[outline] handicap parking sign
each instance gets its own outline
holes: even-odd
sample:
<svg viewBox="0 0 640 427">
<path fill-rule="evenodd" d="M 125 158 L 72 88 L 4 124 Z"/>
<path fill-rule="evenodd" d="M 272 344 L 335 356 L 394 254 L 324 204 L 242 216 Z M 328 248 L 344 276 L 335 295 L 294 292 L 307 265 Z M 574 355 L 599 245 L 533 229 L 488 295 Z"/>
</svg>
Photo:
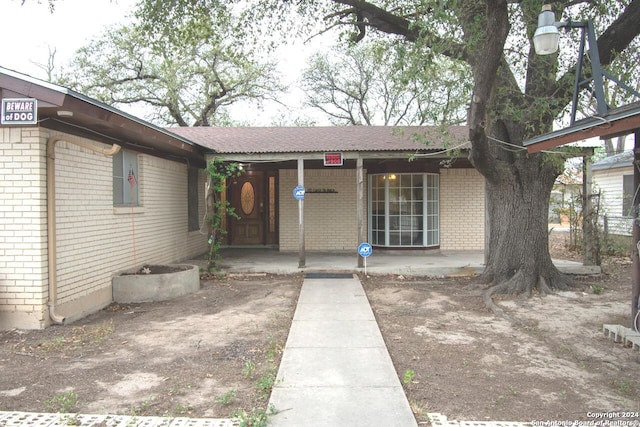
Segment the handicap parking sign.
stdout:
<svg viewBox="0 0 640 427">
<path fill-rule="evenodd" d="M 358 247 L 358 254 L 361 256 L 366 258 L 372 254 L 372 246 L 368 243 L 361 243 Z"/>
<path fill-rule="evenodd" d="M 304 200 L 305 194 L 305 190 L 304 186 L 300 185 L 299 185 L 294 188 L 293 193 L 294 198 L 299 201 Z"/>
</svg>

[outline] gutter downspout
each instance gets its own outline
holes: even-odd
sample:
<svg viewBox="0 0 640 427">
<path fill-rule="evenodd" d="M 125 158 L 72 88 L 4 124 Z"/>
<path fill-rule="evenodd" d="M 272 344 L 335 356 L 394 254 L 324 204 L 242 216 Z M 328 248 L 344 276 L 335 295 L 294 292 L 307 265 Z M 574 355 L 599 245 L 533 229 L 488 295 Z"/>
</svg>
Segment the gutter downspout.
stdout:
<svg viewBox="0 0 640 427">
<path fill-rule="evenodd" d="M 57 273 L 56 250 L 56 225 L 55 202 L 55 146 L 57 142 L 64 141 L 90 150 L 108 157 L 115 155 L 120 151 L 121 146 L 114 144 L 109 148 L 102 149 L 82 141 L 75 141 L 55 136 L 47 139 L 46 154 L 47 204 L 47 227 L 48 249 L 48 291 L 49 295 L 48 300 L 49 316 L 52 322 L 58 324 L 64 324 L 66 318 L 60 315 L 56 312 L 57 292 Z"/>
</svg>

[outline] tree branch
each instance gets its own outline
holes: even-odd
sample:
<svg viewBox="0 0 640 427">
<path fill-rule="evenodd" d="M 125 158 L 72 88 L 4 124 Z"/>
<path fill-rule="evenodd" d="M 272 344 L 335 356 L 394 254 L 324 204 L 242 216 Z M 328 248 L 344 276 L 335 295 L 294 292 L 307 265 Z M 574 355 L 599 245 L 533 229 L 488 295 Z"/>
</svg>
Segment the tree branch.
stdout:
<svg viewBox="0 0 640 427">
<path fill-rule="evenodd" d="M 359 29 L 359 34 L 355 37 L 361 39 L 360 35 L 365 34 L 358 25 L 364 24 L 377 30 L 385 33 L 403 36 L 408 42 L 415 42 L 421 38 L 427 38 L 433 42 L 431 47 L 437 47 L 441 53 L 452 58 L 467 61 L 469 61 L 469 55 L 464 46 L 442 38 L 420 26 L 412 25 L 412 22 L 405 18 L 390 12 L 363 0 L 332 0 L 336 3 L 351 7 L 343 12 L 347 13 L 356 14 L 356 24 Z"/>
</svg>

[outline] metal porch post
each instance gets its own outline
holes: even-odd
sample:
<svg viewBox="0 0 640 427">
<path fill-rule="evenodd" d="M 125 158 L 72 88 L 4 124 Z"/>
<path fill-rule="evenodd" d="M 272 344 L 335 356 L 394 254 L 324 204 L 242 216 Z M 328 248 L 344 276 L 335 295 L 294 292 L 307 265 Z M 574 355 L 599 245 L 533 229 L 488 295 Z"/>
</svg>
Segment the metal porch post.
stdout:
<svg viewBox="0 0 640 427">
<path fill-rule="evenodd" d="M 304 268 L 306 264 L 305 244 L 304 219 L 304 200 L 298 200 L 299 220 L 299 263 L 298 268 Z M 298 186 L 304 186 L 304 159 L 300 157 L 298 160 L 297 170 L 298 180 Z"/>
</svg>

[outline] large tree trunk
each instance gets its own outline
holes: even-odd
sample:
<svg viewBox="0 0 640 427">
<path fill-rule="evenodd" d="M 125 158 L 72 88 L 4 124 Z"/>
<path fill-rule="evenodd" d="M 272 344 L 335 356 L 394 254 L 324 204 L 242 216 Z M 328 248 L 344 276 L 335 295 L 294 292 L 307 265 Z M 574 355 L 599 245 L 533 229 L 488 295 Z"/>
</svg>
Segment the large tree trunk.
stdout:
<svg viewBox="0 0 640 427">
<path fill-rule="evenodd" d="M 500 173 L 493 178 L 486 180 L 489 227 L 490 235 L 487 249 L 488 253 L 487 264 L 480 280 L 494 285 L 489 292 L 489 296 L 494 293 L 523 293 L 527 295 L 537 292 L 544 294 L 556 289 L 566 289 L 567 279 L 553 264 L 548 249 L 548 222 L 549 196 L 558 171 L 550 165 L 546 165 L 543 156 L 522 156 L 508 167 L 500 168 Z"/>
<path fill-rule="evenodd" d="M 358 32 L 356 39 L 364 37 L 366 28 L 372 27 L 382 32 L 399 35 L 409 42 L 416 42 L 446 56 L 468 63 L 472 67 L 474 88 L 468 112 L 469 139 L 472 145 L 470 160 L 486 181 L 490 233 L 487 265 L 481 278 L 494 285 L 487 291 L 485 300 L 492 305 L 491 296 L 495 293 L 547 293 L 553 290 L 566 288 L 568 280 L 553 265 L 549 254 L 547 225 L 549 197 L 555 179 L 562 169 L 558 156 L 542 154 L 530 155 L 517 150 L 526 138 L 551 131 L 554 118 L 571 102 L 576 64 L 559 76 L 557 56 L 537 56 L 530 44 L 526 59 L 526 81 L 523 89 L 519 62 L 526 58 L 505 54 L 505 49 L 525 49 L 526 44 L 506 42 L 512 20 L 518 26 L 517 35 L 525 25 L 528 40 L 533 36 L 542 2 L 508 2 L 504 0 L 472 0 L 454 3 L 450 6 L 461 29 L 462 40 L 442 32 L 438 21 L 437 2 L 427 2 L 429 8 L 417 12 L 418 21 L 412 21 L 413 15 L 404 7 L 386 10 L 366 0 L 332 0 L 347 7 L 333 15 L 353 19 Z M 631 0 L 598 39 L 601 66 L 609 65 L 617 52 L 623 52 L 640 32 L 640 0 Z M 564 9 L 575 2 L 566 0 L 552 2 L 560 17 Z"/>
</svg>

